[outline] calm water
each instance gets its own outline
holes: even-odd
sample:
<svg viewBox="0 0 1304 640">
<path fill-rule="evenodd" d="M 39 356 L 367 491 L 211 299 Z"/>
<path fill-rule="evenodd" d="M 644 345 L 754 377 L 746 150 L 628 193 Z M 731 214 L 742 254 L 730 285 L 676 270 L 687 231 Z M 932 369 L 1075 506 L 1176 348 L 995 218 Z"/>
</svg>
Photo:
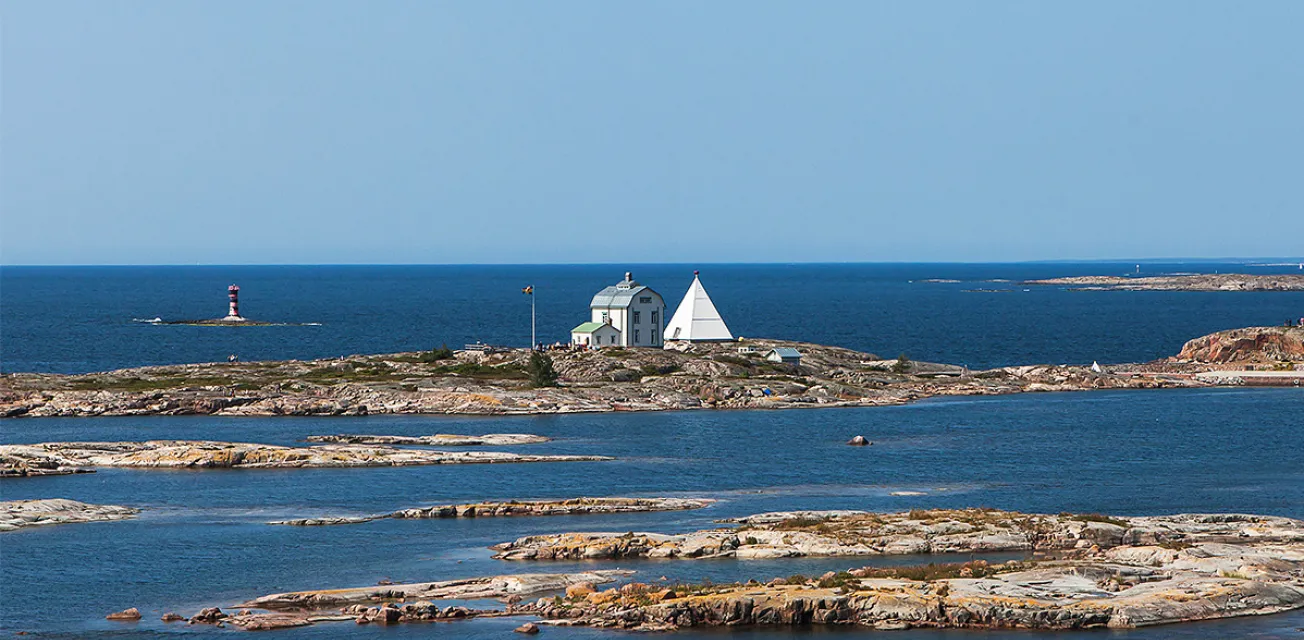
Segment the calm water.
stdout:
<svg viewBox="0 0 1304 640">
<path fill-rule="evenodd" d="M 138 605 L 148 616 L 133 632 L 196 632 L 155 622 L 166 609 L 191 613 L 202 605 L 234 603 L 259 594 L 306 588 L 373 584 L 382 578 L 410 581 L 538 570 L 617 566 L 611 563 L 519 564 L 489 560 L 486 546 L 523 535 L 563 530 L 676 531 L 707 526 L 717 518 L 790 508 L 898 510 L 920 507 L 985 506 L 1033 511 L 1077 511 L 1142 514 L 1194 511 L 1237 511 L 1304 517 L 1303 392 L 1293 389 L 1220 389 L 1049 394 L 933 401 L 891 408 L 765 412 L 707 412 L 472 419 L 413 417 L 242 419 L 198 417 L 12 420 L 4 422 L 3 441 L 211 438 L 290 443 L 310 434 L 341 432 L 407 433 L 517 431 L 553 435 L 555 442 L 524 447 L 531 451 L 616 455 L 612 462 L 349 470 L 185 471 L 105 470 L 93 475 L 10 481 L 0 486 L 6 499 L 60 497 L 149 508 L 139 520 L 3 533 L 2 628 L 83 634 L 122 628 L 96 619 L 110 611 Z M 606 517 L 400 521 L 320 528 L 267 527 L 265 520 L 326 514 L 359 514 L 419 505 L 490 498 L 560 497 L 579 495 L 678 495 L 718 497 L 723 502 L 705 511 Z M 772 561 L 624 562 L 644 578 L 733 580 L 863 566 L 864 560 L 821 559 Z M 1200 625 L 1181 630 L 1190 638 L 1304 627 L 1304 618 L 1288 615 L 1239 622 L 1236 626 Z M 440 633 L 473 636 L 502 632 L 500 622 L 437 627 Z M 323 626 L 289 635 L 376 633 L 349 625 Z M 871 436 L 875 446 L 855 449 L 841 443 L 856 432 Z M 430 634 L 424 626 L 385 633 Z M 1168 629 L 1128 637 L 1170 637 Z M 925 491 L 925 496 L 891 496 L 892 491 Z M 587 632 L 548 630 L 550 634 L 580 637 Z"/>
<path fill-rule="evenodd" d="M 0 635 L 21 631 L 62 638 L 231 633 L 205 626 L 163 625 L 157 617 L 280 591 L 519 572 L 624 566 L 640 572 L 636 579 L 728 580 L 821 572 L 867 564 L 863 559 L 520 564 L 493 561 L 486 546 L 525 535 L 567 530 L 678 531 L 710 526 L 714 519 L 769 510 L 843 508 L 883 510 L 974 505 L 1023 510 L 1148 514 L 1198 511 L 1251 512 L 1304 518 L 1304 391 L 1293 389 L 1216 389 L 1052 394 L 928 401 L 908 406 L 860 409 L 470 418 L 383 416 L 352 418 L 254 418 L 178 417 L 10 420 L 0 422 L 0 442 L 203 438 L 292 444 L 311 434 L 362 432 L 394 434 L 530 432 L 557 440 L 514 450 L 611 455 L 613 462 L 371 469 L 228 471 L 104 471 L 89 475 L 0 482 L 0 499 L 60 497 L 146 508 L 139 520 L 0 533 Z M 538 284 L 541 335 L 560 340 L 595 289 L 619 278 L 623 267 L 467 267 L 251 268 L 7 269 L 1 270 L 4 369 L 78 371 L 160 362 L 213 360 L 235 351 L 248 359 L 401 350 L 474 340 L 522 344 L 528 340 L 528 304 L 518 287 Z M 1213 330 L 1298 317 L 1304 296 L 1294 294 L 1072 293 L 1052 289 L 968 294 L 962 289 L 1010 285 L 978 281 L 1126 271 L 1132 265 L 711 266 L 703 278 L 736 334 L 792 337 L 978 366 L 1009 363 L 1144 360 L 1172 353 L 1187 338 Z M 580 495 L 684 495 L 722 500 L 705 511 L 603 517 L 398 521 L 320 528 L 271 527 L 266 520 L 329 514 L 362 514 L 443 502 Z M 1137 638 L 1299 638 L 1304 614 L 1295 614 L 1079 636 Z M 287 637 L 421 636 L 502 637 L 519 620 L 485 620 L 466 623 L 385 628 L 330 624 L 278 633 Z M 242 284 L 246 316 L 277 321 L 321 321 L 323 326 L 226 330 L 132 324 L 130 317 L 205 317 L 221 315 L 228 283 Z M 757 639 L 866 634 L 863 630 L 696 630 L 675 637 Z M 635 267 L 636 276 L 676 301 L 692 269 Z M 908 631 L 893 638 L 1077 638 L 1071 634 Z M 146 613 L 140 624 L 108 623 L 102 615 L 133 605 Z M 547 628 L 544 634 L 569 638 L 628 637 L 618 632 Z M 875 440 L 874 447 L 854 448 L 841 444 L 857 433 Z M 927 278 L 963 279 L 959 284 L 908 282 Z"/>
</svg>

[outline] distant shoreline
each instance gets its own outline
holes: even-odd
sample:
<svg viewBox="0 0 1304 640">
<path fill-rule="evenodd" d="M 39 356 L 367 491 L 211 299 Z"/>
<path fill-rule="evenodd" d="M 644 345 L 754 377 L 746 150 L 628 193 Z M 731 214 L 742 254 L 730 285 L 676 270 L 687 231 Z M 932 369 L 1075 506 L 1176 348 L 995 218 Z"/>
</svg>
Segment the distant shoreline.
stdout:
<svg viewBox="0 0 1304 640">
<path fill-rule="evenodd" d="M 1269 292 L 1304 291 L 1304 275 L 1188 274 L 1165 276 L 1079 276 L 1022 281 L 1021 285 L 1050 286 L 1064 286 L 1073 291 L 1121 290 L 1232 292 Z"/>
</svg>

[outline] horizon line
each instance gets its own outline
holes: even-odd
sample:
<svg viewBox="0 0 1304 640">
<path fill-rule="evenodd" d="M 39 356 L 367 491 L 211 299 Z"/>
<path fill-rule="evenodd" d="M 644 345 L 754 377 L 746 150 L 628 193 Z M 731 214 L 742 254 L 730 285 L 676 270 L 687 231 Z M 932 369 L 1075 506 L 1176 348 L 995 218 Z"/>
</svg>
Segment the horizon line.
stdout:
<svg viewBox="0 0 1304 640">
<path fill-rule="evenodd" d="M 1042 264 L 1108 264 L 1112 263 L 1171 264 L 1228 263 L 1250 266 L 1255 263 L 1275 262 L 1280 263 L 1266 266 L 1287 266 L 1304 263 L 1304 256 L 1226 257 L 1189 257 L 1127 258 L 1078 258 L 1021 260 L 939 261 L 922 260 L 842 261 L 787 261 L 765 262 L 704 261 L 696 262 L 675 261 L 659 262 L 534 262 L 432 263 L 410 262 L 270 263 L 36 263 L 0 264 L 0 268 L 73 268 L 96 267 L 405 267 L 456 267 L 601 266 L 628 265 L 648 266 L 703 265 L 732 266 L 797 265 L 1005 265 Z"/>
</svg>

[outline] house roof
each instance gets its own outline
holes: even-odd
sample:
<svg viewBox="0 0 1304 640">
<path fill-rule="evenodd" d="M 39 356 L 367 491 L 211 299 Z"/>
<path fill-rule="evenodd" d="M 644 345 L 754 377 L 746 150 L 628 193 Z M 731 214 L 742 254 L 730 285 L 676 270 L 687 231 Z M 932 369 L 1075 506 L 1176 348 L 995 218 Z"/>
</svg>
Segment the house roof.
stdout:
<svg viewBox="0 0 1304 640">
<path fill-rule="evenodd" d="M 771 351 L 766 354 L 772 353 L 784 358 L 800 358 L 801 354 L 797 349 L 786 347 L 780 347 L 769 350 Z"/>
<path fill-rule="evenodd" d="M 605 326 L 610 326 L 600 322 L 586 322 L 572 329 L 572 333 L 591 333 Z M 611 328 L 615 331 L 614 327 Z"/>
<path fill-rule="evenodd" d="M 624 280 L 615 285 L 606 287 L 594 296 L 590 305 L 590 309 L 601 308 L 623 308 L 628 307 L 633 299 L 640 294 L 649 294 L 659 296 L 656 292 L 645 286 L 638 283 L 632 279 L 632 273 L 626 272 Z"/>
</svg>

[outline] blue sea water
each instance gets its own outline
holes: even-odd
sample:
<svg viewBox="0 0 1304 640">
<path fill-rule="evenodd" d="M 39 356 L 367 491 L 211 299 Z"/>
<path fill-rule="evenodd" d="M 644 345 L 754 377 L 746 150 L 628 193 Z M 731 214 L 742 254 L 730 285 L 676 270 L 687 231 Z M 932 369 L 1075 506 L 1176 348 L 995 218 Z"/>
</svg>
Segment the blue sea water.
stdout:
<svg viewBox="0 0 1304 640">
<path fill-rule="evenodd" d="M 491 560 L 486 546 L 526 535 L 568 530 L 674 532 L 711 526 L 715 519 L 771 510 L 842 508 L 881 510 L 975 506 L 1042 512 L 1162 513 L 1245 512 L 1304 517 L 1304 391 L 1296 389 L 1202 389 L 1065 393 L 931 400 L 898 407 L 778 411 L 683 412 L 517 417 L 378 416 L 341 418 L 250 418 L 192 417 L 11 419 L 0 422 L 0 442 L 201 438 L 290 444 L 316 433 L 398 434 L 522 432 L 552 436 L 554 442 L 500 450 L 609 455 L 612 462 L 351 469 L 180 471 L 106 469 L 91 475 L 0 481 L 3 500 L 56 497 L 145 508 L 138 520 L 32 529 L 0 534 L 0 632 L 58 638 L 176 636 L 231 631 L 158 622 L 165 610 L 188 614 L 274 592 L 507 573 L 616 567 L 636 569 L 638 580 L 730 580 L 816 573 L 871 564 L 863 559 L 821 559 L 609 562 L 522 564 Z M 528 301 L 518 291 L 526 283 L 538 286 L 541 336 L 560 340 L 595 290 L 620 278 L 624 267 L 272 267 L 0 269 L 4 370 L 85 371 L 160 362 L 214 360 L 236 351 L 246 359 L 404 350 L 471 341 L 528 343 Z M 737 334 L 795 338 L 977 366 L 1031 362 L 1136 361 L 1169 355 L 1190 337 L 1227 327 L 1280 322 L 1301 315 L 1301 294 L 1069 292 L 982 281 L 1128 271 L 1134 265 L 802 265 L 706 267 L 702 278 Z M 391 521 L 323 528 L 273 527 L 265 521 L 293 517 L 384 512 L 404 507 L 484 499 L 567 497 L 578 495 L 705 496 L 721 501 L 702 511 L 593 517 Z M 1082 633 L 1087 638 L 1299 638 L 1304 611 L 1279 615 L 1130 631 Z M 423 636 L 502 637 L 519 620 L 481 620 L 462 623 L 378 628 L 335 623 L 282 632 L 285 637 Z M 141 325 L 131 317 L 209 317 L 223 314 L 225 285 L 240 283 L 248 317 L 321 326 L 226 329 Z M 736 639 L 863 635 L 864 629 L 696 630 L 676 637 Z M 674 301 L 692 276 L 683 266 L 643 266 L 634 274 Z M 903 640 L 1075 637 L 1073 633 L 908 631 Z M 1143 271 L 1252 270 L 1230 265 L 1143 265 Z M 588 639 L 627 635 L 587 629 L 545 629 L 545 635 Z M 145 613 L 141 623 L 112 623 L 102 616 L 134 605 Z M 841 444 L 857 433 L 871 438 L 875 446 L 857 449 Z M 966 293 L 964 289 L 1003 287 L 1010 293 Z M 884 563 L 921 562 L 922 558 L 889 558 Z M 962 283 L 924 283 L 929 278 L 957 279 Z"/>
<path fill-rule="evenodd" d="M 219 361 L 234 353 L 246 360 L 325 357 L 422 349 L 475 342 L 523 346 L 530 343 L 530 301 L 520 288 L 534 284 L 540 342 L 567 341 L 571 328 L 588 319 L 587 304 L 594 292 L 621 279 L 627 269 L 675 307 L 692 280 L 692 265 L 579 265 L 565 266 L 0 267 L 0 371 L 83 372 L 149 364 Z M 794 339 L 859 349 L 894 358 L 903 352 L 916 359 L 964 364 L 976 368 L 1014 364 L 1146 361 L 1175 353 L 1186 340 L 1226 328 L 1270 324 L 1304 316 L 1304 292 L 1222 293 L 1182 292 L 1069 292 L 1056 287 L 1019 287 L 1020 280 L 1075 275 L 1121 275 L 1134 272 L 1135 264 L 1094 263 L 1090 264 L 942 264 L 708 265 L 701 267 L 703 283 L 735 335 Z M 240 328 L 148 325 L 131 319 L 204 319 L 226 315 L 226 286 L 241 285 L 241 313 L 253 320 L 322 325 Z M 1260 267 L 1238 264 L 1142 264 L 1141 275 L 1183 272 L 1296 273 L 1296 266 Z"/>
</svg>

